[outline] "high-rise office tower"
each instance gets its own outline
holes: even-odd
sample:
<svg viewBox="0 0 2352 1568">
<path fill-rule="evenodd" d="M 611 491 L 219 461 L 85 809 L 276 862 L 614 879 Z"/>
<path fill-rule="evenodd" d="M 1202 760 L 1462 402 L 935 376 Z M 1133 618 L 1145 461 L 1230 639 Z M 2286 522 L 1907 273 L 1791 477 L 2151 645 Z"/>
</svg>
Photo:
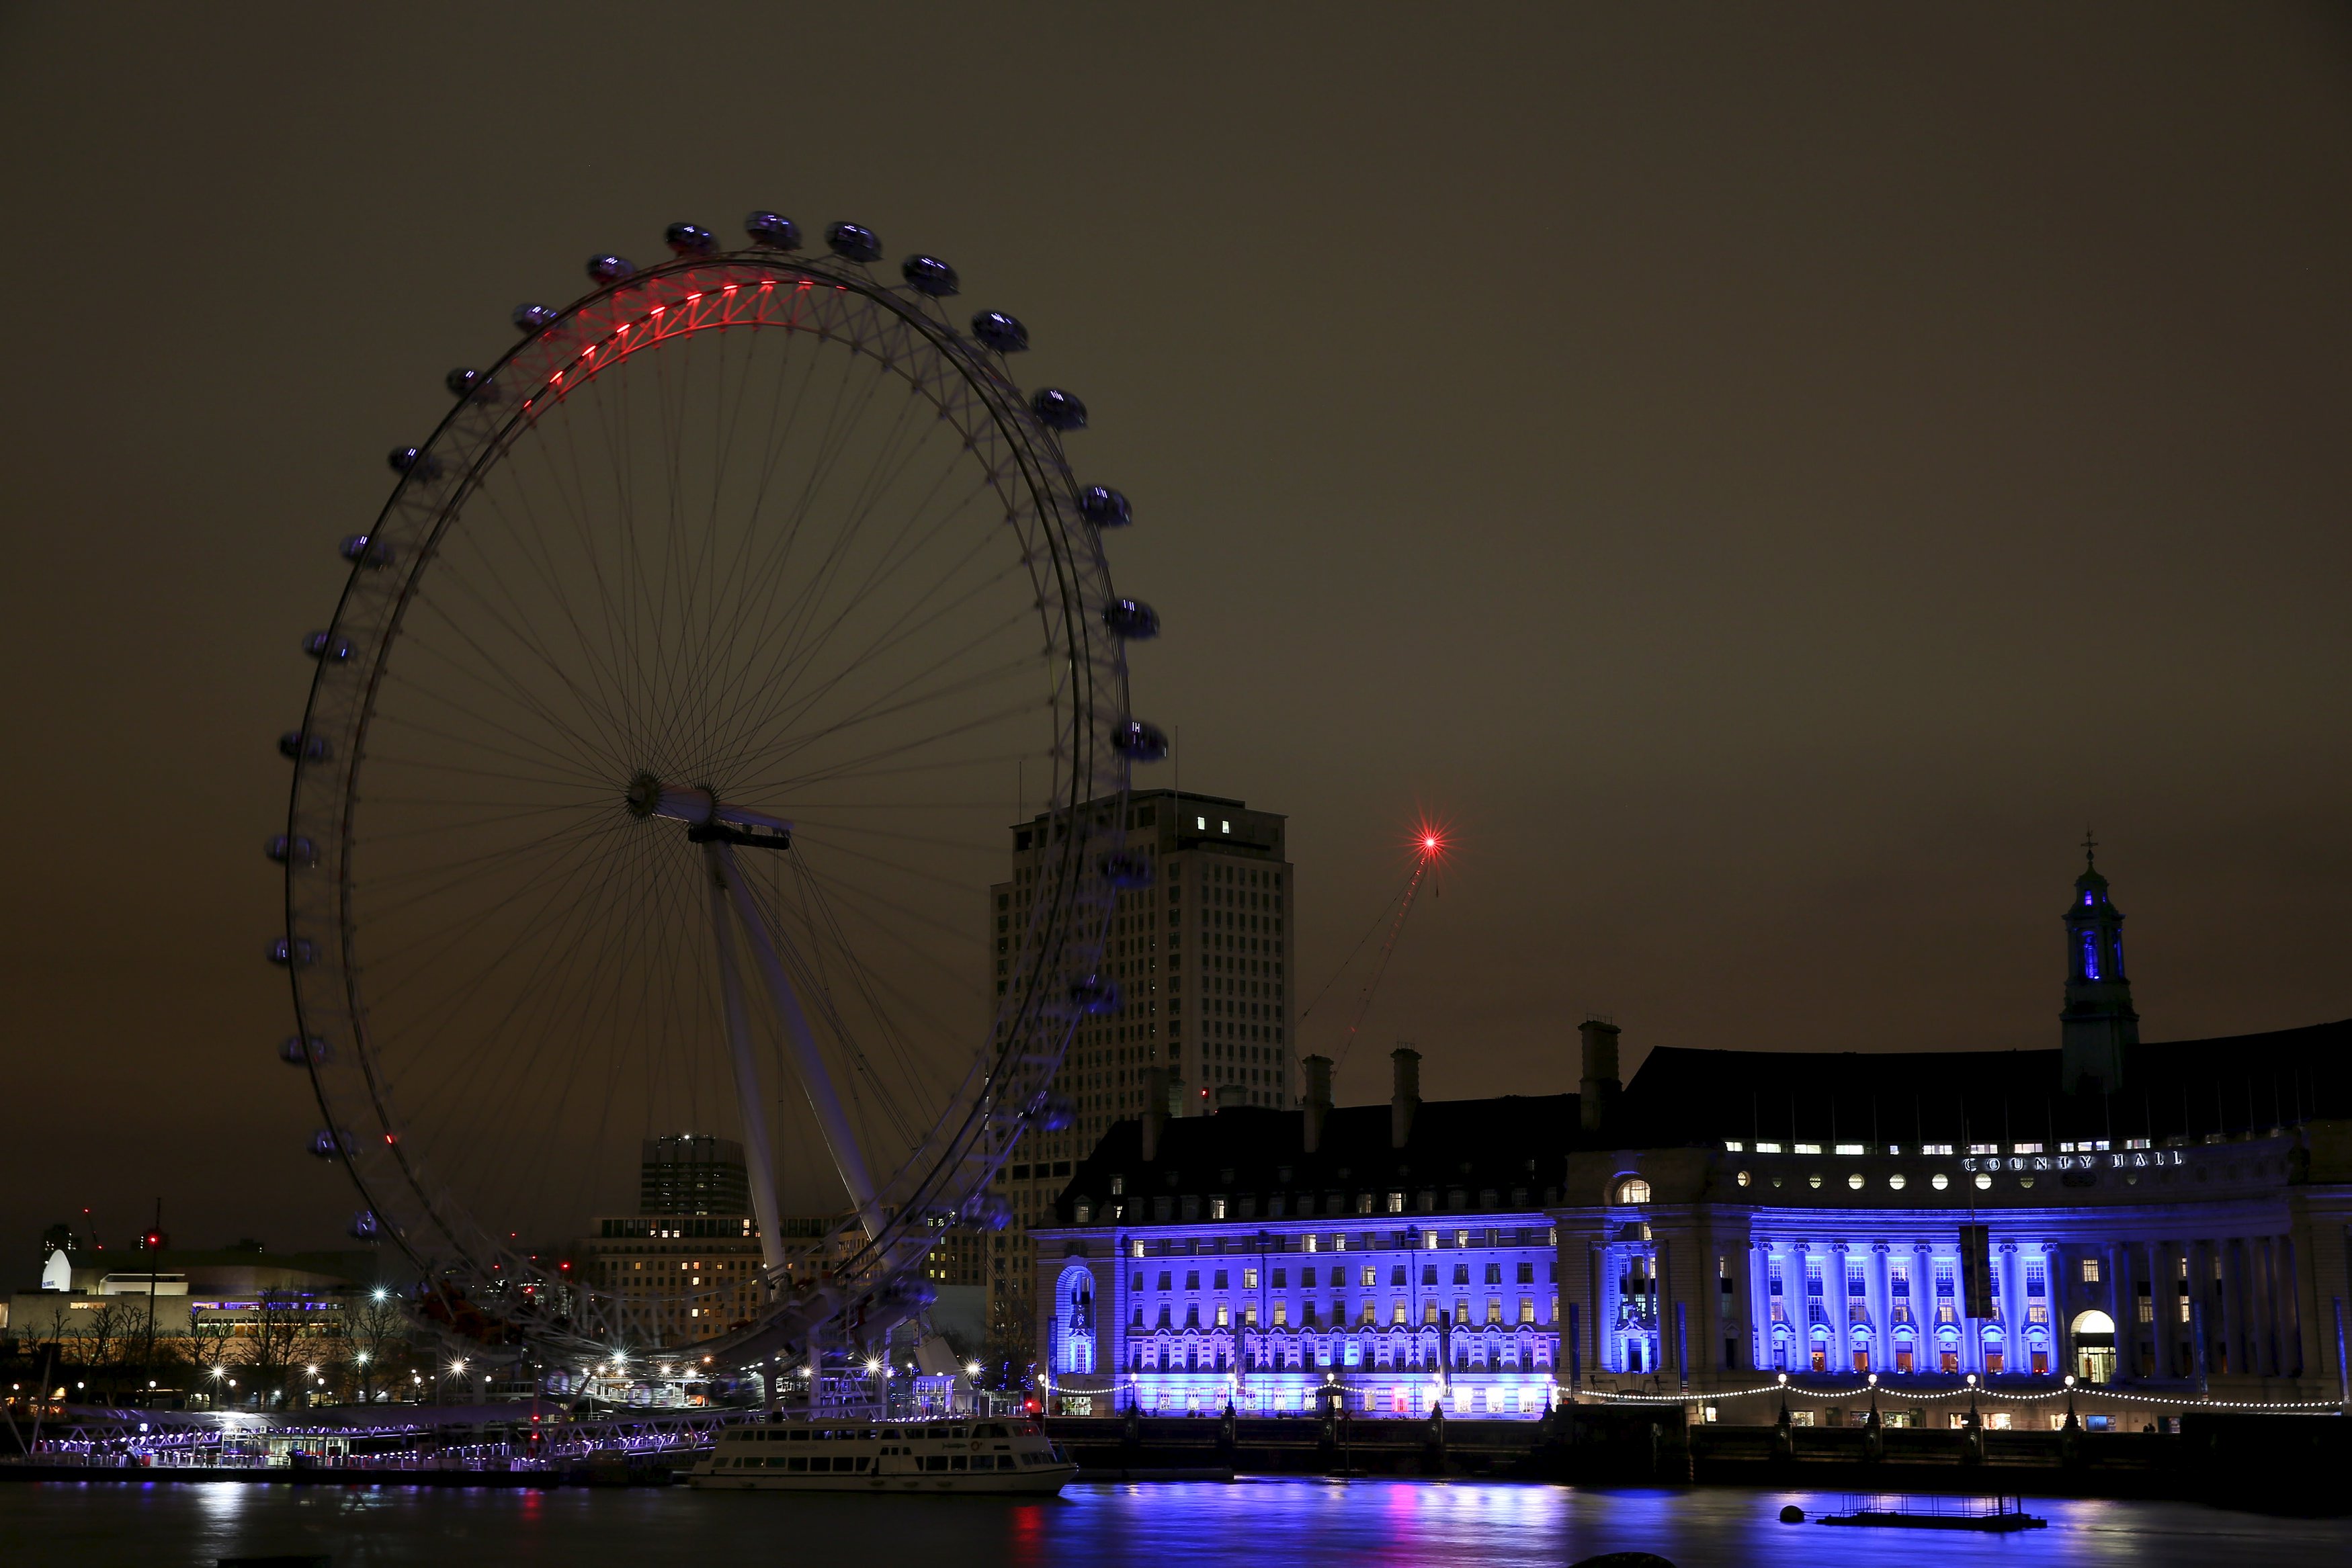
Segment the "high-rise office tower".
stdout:
<svg viewBox="0 0 2352 1568">
<path fill-rule="evenodd" d="M 640 1213 L 661 1216 L 708 1215 L 740 1216 L 751 1212 L 744 1152 L 740 1142 L 708 1134 L 681 1134 L 647 1138 L 642 1142 Z"/>
<path fill-rule="evenodd" d="M 1221 1103 L 1279 1107 L 1291 1103 L 1296 1040 L 1292 1022 L 1296 889 L 1285 841 L 1286 818 L 1225 798 L 1170 790 L 1140 790 L 1127 797 L 1126 850 L 1150 867 L 1150 884 L 1118 894 L 1106 939 L 1101 977 L 1118 983 L 1123 1003 L 1118 1011 L 1081 1019 L 1055 1083 L 1076 1111 L 1067 1130 L 1025 1138 L 997 1187 L 1013 1206 L 1013 1224 L 991 1250 L 990 1285 L 1027 1280 L 1025 1228 L 1045 1218 L 1073 1169 L 1114 1122 L 1140 1114 L 1156 1070 L 1166 1084 L 1171 1115 L 1211 1114 Z M 1005 984 L 1010 955 L 1038 885 L 1039 867 L 1069 813 L 1043 813 L 1013 829 L 1012 878 L 992 888 L 990 915 L 998 942 L 997 989 Z"/>
</svg>

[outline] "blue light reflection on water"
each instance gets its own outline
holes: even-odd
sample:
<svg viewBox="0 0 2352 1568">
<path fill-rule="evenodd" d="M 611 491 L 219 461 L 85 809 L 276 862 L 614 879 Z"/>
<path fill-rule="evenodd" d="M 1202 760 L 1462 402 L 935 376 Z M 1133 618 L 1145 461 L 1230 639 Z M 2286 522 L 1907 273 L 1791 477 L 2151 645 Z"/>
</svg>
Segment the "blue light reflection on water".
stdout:
<svg viewBox="0 0 2352 1568">
<path fill-rule="evenodd" d="M 476 1563 L 562 1565 L 764 1562 L 786 1547 L 793 1563 L 867 1568 L 930 1563 L 1031 1568 L 1320 1568 L 1365 1564 L 1444 1568 L 1560 1568 L 1605 1551 L 1653 1551 L 1683 1568 L 1770 1568 L 1838 1564 L 2032 1565 L 2123 1564 L 2156 1568 L 2228 1563 L 2234 1568 L 2352 1560 L 2352 1521 L 2279 1521 L 2183 1503 L 2030 1500 L 2052 1528 L 2008 1536 L 1779 1524 L 1776 1514 L 1790 1500 L 1815 1512 L 1841 1502 L 1839 1495 L 1729 1490 L 1584 1490 L 1505 1483 L 1246 1479 L 1234 1485 L 1075 1485 L 1058 1500 L 585 1490 L 151 1483 L 0 1484 L 0 1563 L 34 1567 L 212 1564 L 221 1555 L 331 1552 L 336 1568 L 458 1568 Z"/>
</svg>

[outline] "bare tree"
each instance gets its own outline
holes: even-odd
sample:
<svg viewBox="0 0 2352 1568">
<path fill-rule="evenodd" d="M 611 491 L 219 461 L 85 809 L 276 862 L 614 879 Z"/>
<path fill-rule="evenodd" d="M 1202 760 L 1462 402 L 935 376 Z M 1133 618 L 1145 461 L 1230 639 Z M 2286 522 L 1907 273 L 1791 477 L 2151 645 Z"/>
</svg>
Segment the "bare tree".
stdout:
<svg viewBox="0 0 2352 1568">
<path fill-rule="evenodd" d="M 305 1309 L 298 1297 L 283 1291 L 265 1291 L 261 1292 L 249 1322 L 251 1333 L 244 1341 L 244 1364 L 253 1374 L 257 1390 L 266 1404 L 272 1390 L 283 1394 L 295 1353 L 308 1328 Z"/>
<path fill-rule="evenodd" d="M 373 1379 L 385 1378 L 388 1386 L 404 1355 L 411 1322 L 403 1303 L 389 1294 L 372 1291 L 349 1312 L 346 1331 L 352 1347 L 361 1402 L 368 1402 Z"/>
<path fill-rule="evenodd" d="M 210 1388 L 215 1403 L 225 1392 L 224 1378 L 214 1376 L 215 1368 L 224 1368 L 231 1363 L 236 1334 L 235 1321 L 223 1313 L 207 1314 L 192 1308 L 186 1342 L 198 1383 Z"/>
<path fill-rule="evenodd" d="M 105 1386 L 116 1379 L 126 1337 L 131 1328 L 131 1316 L 122 1297 L 100 1297 L 98 1302 L 81 1313 L 78 1323 L 84 1350 L 85 1373 L 89 1381 L 98 1385 L 102 1398 Z"/>
</svg>

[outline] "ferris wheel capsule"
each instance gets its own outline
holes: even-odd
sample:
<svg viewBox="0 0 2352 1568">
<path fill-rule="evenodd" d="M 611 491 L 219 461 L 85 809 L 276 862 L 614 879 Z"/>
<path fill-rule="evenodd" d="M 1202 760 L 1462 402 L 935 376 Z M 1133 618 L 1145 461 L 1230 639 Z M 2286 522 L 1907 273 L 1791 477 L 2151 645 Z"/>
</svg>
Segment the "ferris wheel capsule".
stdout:
<svg viewBox="0 0 2352 1568">
<path fill-rule="evenodd" d="M 1069 988 L 1070 1002 L 1081 1014 L 1092 1016 L 1117 1013 L 1122 1007 L 1122 993 L 1116 981 L 1095 975 L 1089 975 L 1072 983 Z"/>
<path fill-rule="evenodd" d="M 1132 521 L 1130 504 L 1120 491 L 1098 485 L 1087 487 L 1079 494 L 1079 508 L 1082 518 L 1097 528 L 1128 526 Z"/>
<path fill-rule="evenodd" d="M 339 552 L 345 560 L 377 568 L 392 565 L 397 557 L 394 549 L 389 544 L 373 540 L 370 534 L 359 534 L 345 537 L 339 548 Z"/>
<path fill-rule="evenodd" d="M 340 1159 L 345 1151 L 341 1140 L 333 1130 L 321 1128 L 312 1134 L 308 1145 L 309 1152 L 315 1157 L 326 1160 Z"/>
<path fill-rule="evenodd" d="M 1075 396 L 1058 388 L 1045 388 L 1034 394 L 1030 403 L 1038 419 L 1049 428 L 1060 432 L 1073 432 L 1087 429 L 1087 414 L 1084 403 Z"/>
<path fill-rule="evenodd" d="M 1129 891 L 1147 888 L 1153 884 L 1153 873 L 1150 862 L 1143 857 L 1124 852 L 1118 852 L 1104 856 L 1098 867 L 1114 890 Z"/>
<path fill-rule="evenodd" d="M 902 274 L 907 283 L 919 292 L 933 298 L 951 297 L 959 292 L 960 283 L 955 268 L 941 259 L 927 255 L 916 255 L 907 258 L 902 265 Z"/>
<path fill-rule="evenodd" d="M 330 663 L 341 663 L 351 656 L 351 643 L 328 631 L 315 631 L 305 635 L 301 643 L 304 652 L 312 658 Z"/>
<path fill-rule="evenodd" d="M 387 457 L 388 465 L 396 472 L 427 481 L 439 476 L 439 464 L 415 445 L 392 448 Z"/>
<path fill-rule="evenodd" d="M 1157 635 L 1160 628 L 1159 618 L 1151 607 L 1142 601 L 1128 599 L 1114 600 L 1105 610 L 1102 618 L 1105 625 L 1118 636 L 1129 641 L 1148 640 Z"/>
<path fill-rule="evenodd" d="M 1156 727 L 1143 721 L 1129 718 L 1114 731 L 1111 743 L 1114 750 L 1134 762 L 1156 762 L 1166 758 L 1170 748 L 1168 737 Z"/>
<path fill-rule="evenodd" d="M 379 1221 L 373 1211 L 362 1210 L 354 1214 L 347 1230 L 351 1238 L 361 1240 L 373 1240 L 378 1239 L 380 1232 Z"/>
<path fill-rule="evenodd" d="M 987 347 L 1000 353 L 1022 352 L 1029 348 L 1029 336 L 1025 326 L 1016 318 L 1002 312 L 988 311 L 974 315 L 971 324 L 972 335 Z"/>
<path fill-rule="evenodd" d="M 314 963 L 318 956 L 316 945 L 309 939 L 280 937 L 273 939 L 267 951 L 269 961 L 281 967 L 298 968 L 306 967 Z"/>
<path fill-rule="evenodd" d="M 325 1061 L 332 1060 L 332 1051 L 329 1041 L 321 1037 L 288 1036 L 281 1043 L 278 1055 L 281 1061 L 290 1065 L 307 1065 L 313 1061 Z"/>
<path fill-rule="evenodd" d="M 768 248 L 787 252 L 799 250 L 802 242 L 797 226 L 791 219 L 774 212 L 761 210 L 750 213 L 743 222 L 746 234 L 754 244 Z"/>
<path fill-rule="evenodd" d="M 315 866 L 319 860 L 314 841 L 303 836 L 278 834 L 268 840 L 266 848 L 268 858 L 278 863 L 299 866 Z"/>
<path fill-rule="evenodd" d="M 612 254 L 600 254 L 591 257 L 586 264 L 586 274 L 592 281 L 600 285 L 611 285 L 625 280 L 634 275 L 636 269 L 626 258 Z"/>
<path fill-rule="evenodd" d="M 1041 1095 L 1032 1108 L 1029 1120 L 1042 1132 L 1057 1132 L 1067 1128 L 1076 1119 L 1075 1103 L 1066 1096 L 1056 1093 Z"/>
<path fill-rule="evenodd" d="M 309 736 L 305 731 L 297 729 L 285 732 L 279 737 L 278 746 L 281 755 L 290 760 L 318 762 L 328 760 L 332 753 L 331 744 L 322 737 Z"/>
<path fill-rule="evenodd" d="M 680 222 L 668 225 L 664 238 L 674 254 L 681 257 L 711 256 L 716 250 L 716 239 L 710 231 L 690 223 Z"/>
<path fill-rule="evenodd" d="M 554 324 L 559 318 L 559 312 L 544 305 L 534 303 L 525 303 L 516 306 L 510 319 L 516 330 L 524 334 L 534 334 L 544 330 Z"/>
<path fill-rule="evenodd" d="M 462 398 L 476 395 L 486 395 L 492 391 L 491 380 L 487 373 L 472 368 L 457 368 L 450 371 L 445 378 L 445 384 L 452 396 Z"/>
<path fill-rule="evenodd" d="M 837 221 L 828 228 L 826 237 L 828 246 L 836 256 L 856 263 L 869 264 L 878 259 L 882 253 L 881 241 L 872 229 L 854 223 Z"/>
</svg>

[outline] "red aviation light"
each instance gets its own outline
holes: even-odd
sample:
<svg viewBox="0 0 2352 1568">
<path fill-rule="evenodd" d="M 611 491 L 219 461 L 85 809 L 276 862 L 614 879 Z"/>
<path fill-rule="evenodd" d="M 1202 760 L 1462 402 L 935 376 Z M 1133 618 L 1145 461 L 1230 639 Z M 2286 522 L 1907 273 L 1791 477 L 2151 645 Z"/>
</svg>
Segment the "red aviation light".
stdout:
<svg viewBox="0 0 2352 1568">
<path fill-rule="evenodd" d="M 1420 816 L 1408 839 L 1408 847 L 1417 861 L 1425 867 L 1444 859 L 1453 845 L 1449 825 L 1424 813 Z"/>
</svg>

